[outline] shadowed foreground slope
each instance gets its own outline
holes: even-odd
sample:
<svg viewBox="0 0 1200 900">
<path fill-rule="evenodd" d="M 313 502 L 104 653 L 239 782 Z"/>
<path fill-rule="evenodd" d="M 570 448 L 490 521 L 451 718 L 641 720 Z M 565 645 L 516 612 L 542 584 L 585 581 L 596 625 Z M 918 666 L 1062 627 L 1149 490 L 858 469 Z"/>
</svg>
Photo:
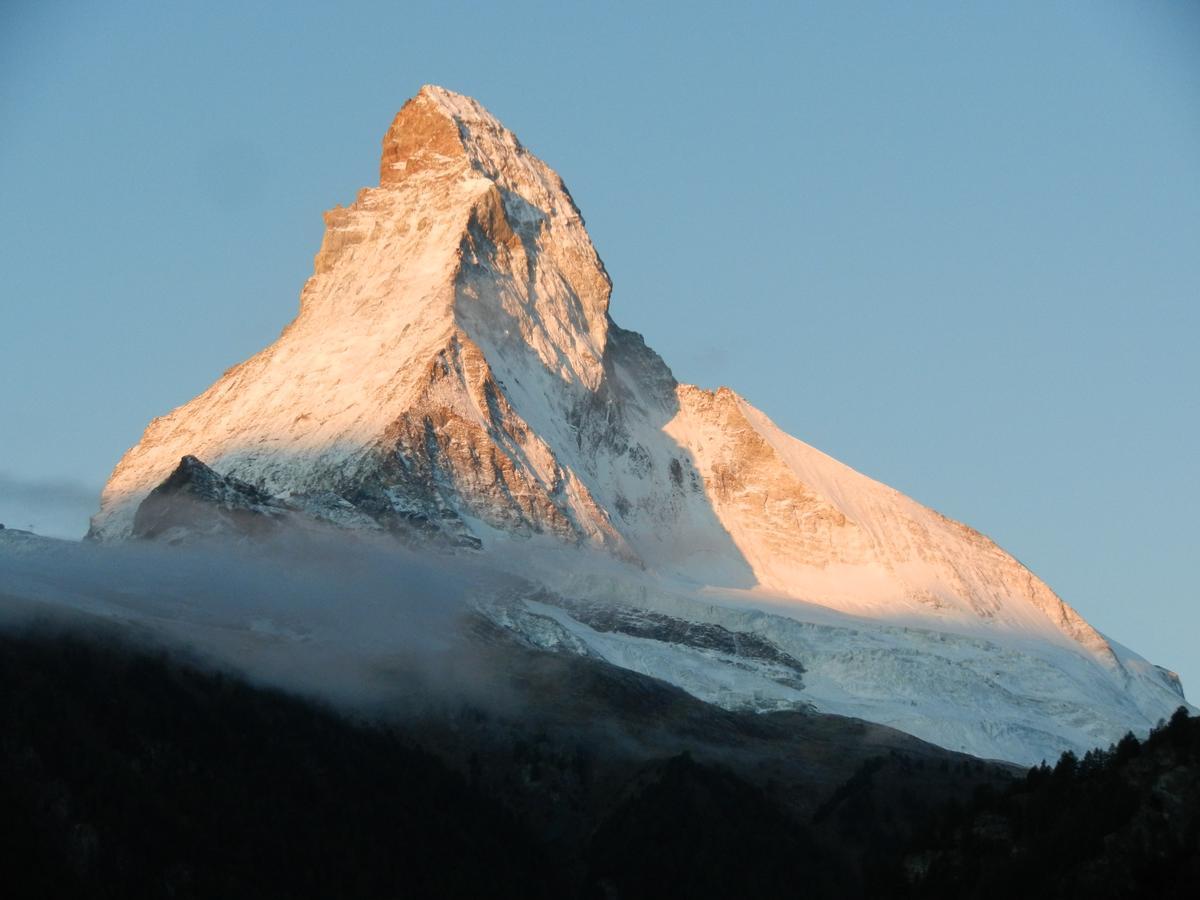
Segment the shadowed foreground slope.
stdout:
<svg viewBox="0 0 1200 900">
<path fill-rule="evenodd" d="M 790 896 L 801 872 L 811 896 L 841 896 L 859 848 L 846 841 L 834 849 L 807 819 L 861 760 L 906 757 L 961 797 L 975 784 L 1003 782 L 1008 773 L 878 727 L 824 716 L 805 723 L 719 710 L 665 684 L 614 667 L 497 642 L 485 664 L 530 702 L 507 704 L 508 714 L 442 700 L 414 714 L 411 696 L 397 701 L 409 711 L 389 725 L 368 723 L 160 651 L 135 648 L 112 635 L 88 638 L 40 630 L 0 636 L 0 871 L 8 897 L 135 897 L 642 896 L 647 887 L 669 883 L 695 896 L 719 896 L 751 884 L 761 896 Z"/>
<path fill-rule="evenodd" d="M 0 636 L 0 876 L 10 897 L 365 897 L 434 896 L 609 897 L 840 897 L 909 895 L 913 869 L 937 823 L 958 822 L 964 802 L 1017 795 L 1011 769 L 952 754 L 878 726 L 825 716 L 737 714 L 707 705 L 670 686 L 602 663 L 530 650 L 487 634 L 485 667 L 526 699 L 488 710 L 443 698 L 417 711 L 412 696 L 397 701 L 407 712 L 373 724 L 159 651 L 43 630 Z M 949 896 L 978 869 L 938 864 L 927 884 Z M 1167 787 L 1195 795 L 1194 765 Z M 1140 809 L 1156 795 L 1137 786 L 1125 801 Z M 1178 819 L 1148 819 L 1156 842 Z M 1073 789 L 1054 796 L 1066 810 L 1083 795 Z"/>
<path fill-rule="evenodd" d="M 397 884 L 413 895 L 495 895 L 497 885 L 522 885 L 512 896 L 551 896 L 548 879 L 529 876 L 543 871 L 530 836 L 496 801 L 481 795 L 447 767 L 390 731 L 352 723 L 306 702 L 222 675 L 175 663 L 165 656 L 64 637 L 0 638 L 0 875 L 8 897 L 382 897 L 399 895 Z"/>
<path fill-rule="evenodd" d="M 902 863 L 906 878 L 898 878 L 899 866 L 880 875 L 883 886 L 908 882 L 907 896 L 927 898 L 1010 898 L 1035 886 L 1039 898 L 1191 898 L 1200 884 L 1200 718 L 1191 718 L 1182 706 L 1169 722 L 1159 726 L 1144 743 L 1129 735 L 1109 750 L 1092 750 L 1081 759 L 1066 752 L 1052 769 L 1044 764 L 1029 771 L 1027 778 L 1001 792 L 980 788 L 966 806 L 946 807 L 927 835 L 915 842 Z"/>
</svg>

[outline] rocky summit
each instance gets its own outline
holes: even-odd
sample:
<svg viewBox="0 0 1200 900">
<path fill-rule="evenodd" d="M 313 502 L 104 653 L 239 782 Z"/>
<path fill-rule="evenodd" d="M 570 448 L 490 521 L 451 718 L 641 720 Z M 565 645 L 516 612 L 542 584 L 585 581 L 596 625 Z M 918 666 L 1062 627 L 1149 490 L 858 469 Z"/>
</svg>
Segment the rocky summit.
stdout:
<svg viewBox="0 0 1200 900">
<path fill-rule="evenodd" d="M 115 467 L 89 536 L 107 542 L 138 538 L 176 541 L 213 533 L 258 534 L 290 523 L 481 555 L 525 577 L 530 589 L 475 598 L 494 620 L 538 646 L 585 654 L 676 684 L 701 699 L 738 709 L 814 708 L 881 722 L 957 750 L 1029 763 L 1143 731 L 1181 704 L 1177 678 L 1101 635 L 1029 570 L 978 531 L 951 520 L 787 435 L 735 392 L 679 384 L 659 355 L 609 317 L 610 280 L 562 179 L 474 100 L 430 85 L 402 107 L 383 139 L 379 185 L 325 214 L 326 232 L 294 319 L 271 346 L 227 372 L 203 394 L 155 421 Z"/>
</svg>

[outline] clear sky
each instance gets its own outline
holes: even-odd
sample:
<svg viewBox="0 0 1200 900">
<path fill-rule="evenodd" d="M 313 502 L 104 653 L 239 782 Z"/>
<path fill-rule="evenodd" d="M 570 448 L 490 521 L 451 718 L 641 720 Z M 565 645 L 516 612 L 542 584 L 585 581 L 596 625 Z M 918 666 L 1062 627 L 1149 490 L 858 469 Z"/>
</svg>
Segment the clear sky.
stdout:
<svg viewBox="0 0 1200 900">
<path fill-rule="evenodd" d="M 109 470 L 150 420 L 204 390 L 223 370 L 265 346 L 293 316 L 323 230 L 321 212 L 376 181 L 380 139 L 396 109 L 426 81 L 475 96 L 566 178 L 614 280 L 613 318 L 645 335 L 684 381 L 734 387 L 791 433 L 993 537 L 1035 570 L 1100 629 L 1181 675 L 1200 700 L 1200 475 L 1200 4 L 1187 2 L 707 4 L 448 3 L 5 2 L 0 17 L 0 523 L 79 536 Z"/>
</svg>

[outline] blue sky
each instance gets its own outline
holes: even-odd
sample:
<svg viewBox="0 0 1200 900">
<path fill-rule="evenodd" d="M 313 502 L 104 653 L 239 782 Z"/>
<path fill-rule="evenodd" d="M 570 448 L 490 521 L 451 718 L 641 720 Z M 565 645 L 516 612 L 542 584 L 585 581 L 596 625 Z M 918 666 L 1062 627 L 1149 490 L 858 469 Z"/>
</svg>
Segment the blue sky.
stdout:
<svg viewBox="0 0 1200 900">
<path fill-rule="evenodd" d="M 149 419 L 185 401 L 274 338 L 293 315 L 322 233 L 321 213 L 376 180 L 380 138 L 396 109 L 426 81 L 476 96 L 566 178 L 614 280 L 613 318 L 645 335 L 684 381 L 734 387 L 793 434 L 999 540 L 1105 632 L 1182 675 L 1200 693 L 1200 590 L 1196 589 L 1200 353 L 1200 5 L 1184 3 L 671 4 L 457 3 L 13 3 L 0 12 L 0 522 L 80 534 L 92 496 Z"/>
</svg>

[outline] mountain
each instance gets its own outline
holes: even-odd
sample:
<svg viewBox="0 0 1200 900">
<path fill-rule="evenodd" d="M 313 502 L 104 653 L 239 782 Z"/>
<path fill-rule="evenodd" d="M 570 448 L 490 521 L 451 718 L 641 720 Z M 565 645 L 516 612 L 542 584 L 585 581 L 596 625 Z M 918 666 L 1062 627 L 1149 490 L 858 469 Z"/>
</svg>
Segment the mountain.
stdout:
<svg viewBox="0 0 1200 900">
<path fill-rule="evenodd" d="M 563 180 L 474 100 L 428 85 L 399 112 L 384 138 L 379 185 L 326 214 L 326 233 L 294 319 L 271 346 L 229 371 L 199 397 L 151 423 L 108 480 L 89 536 L 104 543 L 145 536 L 174 541 L 222 530 L 247 534 L 289 523 L 484 554 L 497 568 L 525 578 L 525 589 L 481 590 L 477 602 L 494 620 L 547 648 L 593 656 L 667 681 L 730 709 L 818 708 L 888 724 L 955 749 L 1029 763 L 1114 740 L 1130 728 L 1143 732 L 1182 701 L 1178 678 L 1103 637 L 1035 575 L 987 538 L 786 435 L 735 392 L 679 384 L 661 358 L 609 316 L 610 281 Z"/>
</svg>

